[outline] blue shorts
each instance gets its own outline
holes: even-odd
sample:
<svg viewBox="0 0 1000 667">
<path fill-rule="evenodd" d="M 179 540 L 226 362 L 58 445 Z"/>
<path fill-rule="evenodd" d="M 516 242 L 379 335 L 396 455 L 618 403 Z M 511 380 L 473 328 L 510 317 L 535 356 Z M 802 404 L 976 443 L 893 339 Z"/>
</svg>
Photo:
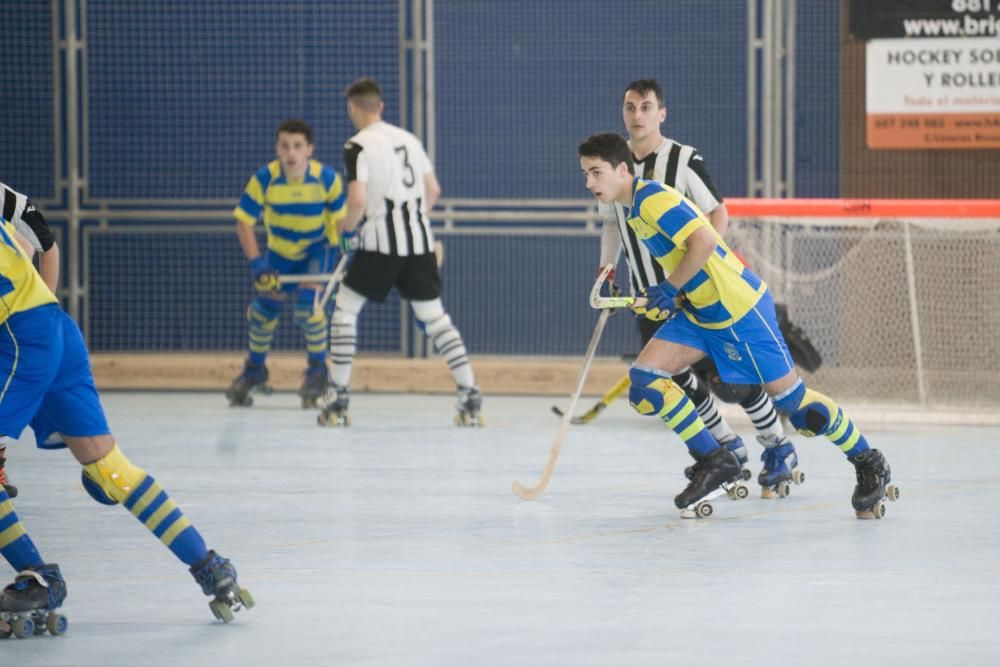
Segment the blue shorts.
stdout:
<svg viewBox="0 0 1000 667">
<path fill-rule="evenodd" d="M 305 258 L 298 260 L 291 260 L 283 257 L 269 250 L 267 254 L 268 262 L 279 274 L 284 275 L 331 273 L 339 258 L 340 252 L 338 248 L 328 246 L 325 242 L 310 247 Z M 292 292 L 300 286 L 296 283 L 283 283 L 282 292 Z"/>
<path fill-rule="evenodd" d="M 753 309 L 730 327 L 716 330 L 703 328 L 693 323 L 683 314 L 679 314 L 663 324 L 655 334 L 656 338 L 701 350 L 714 361 L 720 377 L 725 382 L 733 384 L 764 384 L 782 378 L 794 369 L 794 363 L 779 328 L 772 298 L 769 292 L 765 292 Z"/>
<path fill-rule="evenodd" d="M 78 437 L 104 435 L 110 432 L 91 372 L 88 353 L 80 330 L 76 323 L 54 303 L 11 315 L 0 327 L 0 434 L 18 439 L 26 425 L 34 430 L 37 446 L 45 448 L 64 448 L 60 434 Z"/>
</svg>

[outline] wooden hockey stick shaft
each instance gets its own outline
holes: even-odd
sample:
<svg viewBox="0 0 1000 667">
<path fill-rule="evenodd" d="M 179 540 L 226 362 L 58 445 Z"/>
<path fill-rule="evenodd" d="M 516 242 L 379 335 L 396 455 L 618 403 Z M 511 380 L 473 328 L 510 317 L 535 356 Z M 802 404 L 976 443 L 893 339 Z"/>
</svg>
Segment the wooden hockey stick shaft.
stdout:
<svg viewBox="0 0 1000 667">
<path fill-rule="evenodd" d="M 545 491 L 550 480 L 564 440 L 579 398 L 604 329 L 611 312 L 606 309 L 601 312 L 590 341 L 574 392 L 571 396 L 569 404 L 564 414 L 550 452 L 548 460 L 539 482 L 534 487 L 526 487 L 518 481 L 513 482 L 512 487 L 513 493 L 526 500 L 533 500 Z"/>
</svg>

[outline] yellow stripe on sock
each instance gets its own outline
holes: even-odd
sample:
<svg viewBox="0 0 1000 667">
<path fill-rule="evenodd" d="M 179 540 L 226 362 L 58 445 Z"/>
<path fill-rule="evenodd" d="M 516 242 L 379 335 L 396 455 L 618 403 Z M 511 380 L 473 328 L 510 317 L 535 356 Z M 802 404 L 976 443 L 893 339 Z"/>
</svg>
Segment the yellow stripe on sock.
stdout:
<svg viewBox="0 0 1000 667">
<path fill-rule="evenodd" d="M 26 533 L 22 525 L 18 522 L 0 533 L 0 549 L 5 548 Z"/>
<path fill-rule="evenodd" d="M 139 517 L 146 508 L 156 497 L 163 490 L 158 483 L 154 482 L 138 501 L 130 510 L 135 517 Z M 141 479 L 139 483 L 141 485 L 142 481 Z"/>
<path fill-rule="evenodd" d="M 853 448 L 861 436 L 860 430 L 855 427 L 854 431 L 845 443 L 837 445 L 840 450 L 846 452 Z"/>
<path fill-rule="evenodd" d="M 155 531 L 163 520 L 168 514 L 176 509 L 176 505 L 172 499 L 168 498 L 145 522 L 144 525 L 151 531 Z"/>
<path fill-rule="evenodd" d="M 162 536 L 160 539 L 167 547 L 170 547 L 174 539 L 186 528 L 190 526 L 190 522 L 187 517 L 182 515 Z"/>
<path fill-rule="evenodd" d="M 688 400 L 677 414 L 669 420 L 664 420 L 667 425 L 672 429 L 673 429 L 686 419 L 694 409 L 693 403 Z M 669 410 L 665 405 L 664 412 L 668 414 Z"/>
<path fill-rule="evenodd" d="M 705 429 L 704 425 L 700 418 L 693 423 L 678 435 L 686 442 L 699 432 Z"/>
</svg>

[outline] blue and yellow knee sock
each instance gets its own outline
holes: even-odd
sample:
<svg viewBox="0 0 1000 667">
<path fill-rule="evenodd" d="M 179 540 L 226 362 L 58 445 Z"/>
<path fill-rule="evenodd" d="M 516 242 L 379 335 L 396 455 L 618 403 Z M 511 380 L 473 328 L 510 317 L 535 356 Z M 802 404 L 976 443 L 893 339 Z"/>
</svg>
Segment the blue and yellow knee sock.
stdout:
<svg viewBox="0 0 1000 667">
<path fill-rule="evenodd" d="M 12 502 L 5 490 L 0 485 L 0 552 L 15 570 L 19 572 L 29 567 L 43 565 L 44 563 L 34 543 L 27 534 L 16 513 Z"/>
<path fill-rule="evenodd" d="M 781 412 L 788 415 L 792 425 L 799 433 L 808 437 L 823 435 L 828 439 L 849 457 L 853 457 L 869 449 L 867 441 L 843 410 L 830 398 L 818 392 L 807 388 L 800 377 L 791 388 L 774 397 L 775 406 Z"/>
<path fill-rule="evenodd" d="M 255 297 L 247 308 L 247 319 L 249 324 L 248 357 L 249 362 L 255 365 L 263 365 L 266 355 L 270 350 L 283 305 L 281 301 L 259 297 Z"/>
<path fill-rule="evenodd" d="M 660 417 L 685 443 L 689 450 L 701 458 L 715 451 L 719 446 L 715 439 L 706 428 L 692 402 L 678 385 L 665 373 L 656 369 L 634 365 L 629 369 L 630 389 L 629 393 L 630 405 L 640 414 Z"/>
<path fill-rule="evenodd" d="M 204 540 L 163 488 L 145 471 L 131 463 L 115 444 L 111 452 L 96 462 L 84 466 L 82 479 L 85 488 L 92 497 L 99 502 L 110 505 L 121 503 L 185 564 L 192 566 L 204 559 L 208 553 Z"/>
<path fill-rule="evenodd" d="M 314 304 L 317 297 L 315 291 L 309 290 L 299 290 L 293 318 L 302 331 L 306 341 L 307 356 L 310 362 L 321 364 L 325 363 L 325 358 L 328 346 L 328 320 L 325 312 L 314 310 Z"/>
</svg>

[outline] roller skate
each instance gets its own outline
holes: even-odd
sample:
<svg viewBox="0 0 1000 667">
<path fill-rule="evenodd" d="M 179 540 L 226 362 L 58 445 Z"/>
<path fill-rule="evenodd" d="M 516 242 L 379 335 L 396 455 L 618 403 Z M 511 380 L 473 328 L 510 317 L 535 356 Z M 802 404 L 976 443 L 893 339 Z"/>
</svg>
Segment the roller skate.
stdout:
<svg viewBox="0 0 1000 667">
<path fill-rule="evenodd" d="M 327 370 L 324 362 L 310 360 L 309 365 L 305 372 L 303 383 L 298 391 L 303 409 L 308 409 L 317 407 L 317 402 L 323 395 L 327 388 Z"/>
<path fill-rule="evenodd" d="M 899 499 L 899 490 L 896 485 L 890 484 L 891 474 L 889 465 L 879 450 L 871 449 L 848 459 L 856 467 L 857 481 L 852 497 L 852 504 L 859 519 L 880 519 L 884 517 L 886 509 L 884 500 L 895 501 Z"/>
<path fill-rule="evenodd" d="M 761 486 L 761 497 L 765 499 L 782 498 L 786 497 L 790 494 L 791 483 L 800 484 L 804 483 L 805 476 L 803 472 L 796 469 L 798 463 L 795 449 L 790 440 L 776 436 L 768 438 L 759 435 L 757 440 L 764 448 L 761 457 L 763 465 L 758 477 L 758 482 Z"/>
<path fill-rule="evenodd" d="M 748 467 L 748 456 L 746 448 L 741 438 L 734 434 L 731 438 L 718 444 L 729 449 L 736 457 L 741 467 L 742 479 L 749 481 L 752 477 L 752 473 Z M 685 468 L 684 474 L 687 479 L 691 481 L 694 469 L 694 465 Z"/>
<path fill-rule="evenodd" d="M 269 376 L 266 366 L 254 364 L 246 361 L 243 370 L 226 392 L 226 397 L 230 402 L 230 407 L 250 407 L 253 403 L 251 393 L 258 392 L 266 395 L 272 393 L 272 388 L 266 384 Z"/>
<path fill-rule="evenodd" d="M 254 599 L 247 590 L 238 586 L 236 569 L 229 560 L 219 555 L 211 549 L 203 560 L 190 568 L 190 572 L 201 587 L 205 595 L 214 596 L 209 605 L 213 615 L 224 623 L 230 623 L 239 609 L 251 609 L 255 604 Z"/>
<path fill-rule="evenodd" d="M 318 404 L 321 409 L 316 421 L 320 426 L 343 427 L 350 426 L 350 419 L 347 412 L 349 401 L 349 388 L 330 383 L 326 393 L 319 399 Z"/>
<path fill-rule="evenodd" d="M 18 638 L 43 634 L 47 631 L 54 636 L 64 635 L 68 628 L 68 621 L 65 616 L 53 612 L 63 603 L 67 593 L 66 586 L 57 564 L 47 564 L 28 568 L 16 575 L 15 582 L 7 586 L 0 594 L 0 638 L 7 638 L 12 634 Z"/>
<path fill-rule="evenodd" d="M 455 425 L 462 427 L 482 427 L 485 423 L 481 413 L 482 395 L 477 387 L 459 387 L 458 392 L 458 401 L 456 405 L 457 413 L 455 417 Z"/>
<path fill-rule="evenodd" d="M 18 496 L 18 491 L 17 487 L 10 483 L 10 482 L 5 471 L 5 466 L 6 460 L 4 455 L 6 447 L 0 447 L 0 485 L 10 498 L 14 498 Z"/>
<path fill-rule="evenodd" d="M 692 472 L 692 477 L 687 486 L 674 500 L 676 507 L 681 510 L 681 518 L 707 518 L 715 511 L 709 501 L 714 498 L 726 494 L 731 500 L 741 500 L 748 497 L 749 489 L 743 481 L 742 469 L 736 455 L 726 447 L 720 447 L 701 459 L 692 452 L 696 460 Z"/>
</svg>

